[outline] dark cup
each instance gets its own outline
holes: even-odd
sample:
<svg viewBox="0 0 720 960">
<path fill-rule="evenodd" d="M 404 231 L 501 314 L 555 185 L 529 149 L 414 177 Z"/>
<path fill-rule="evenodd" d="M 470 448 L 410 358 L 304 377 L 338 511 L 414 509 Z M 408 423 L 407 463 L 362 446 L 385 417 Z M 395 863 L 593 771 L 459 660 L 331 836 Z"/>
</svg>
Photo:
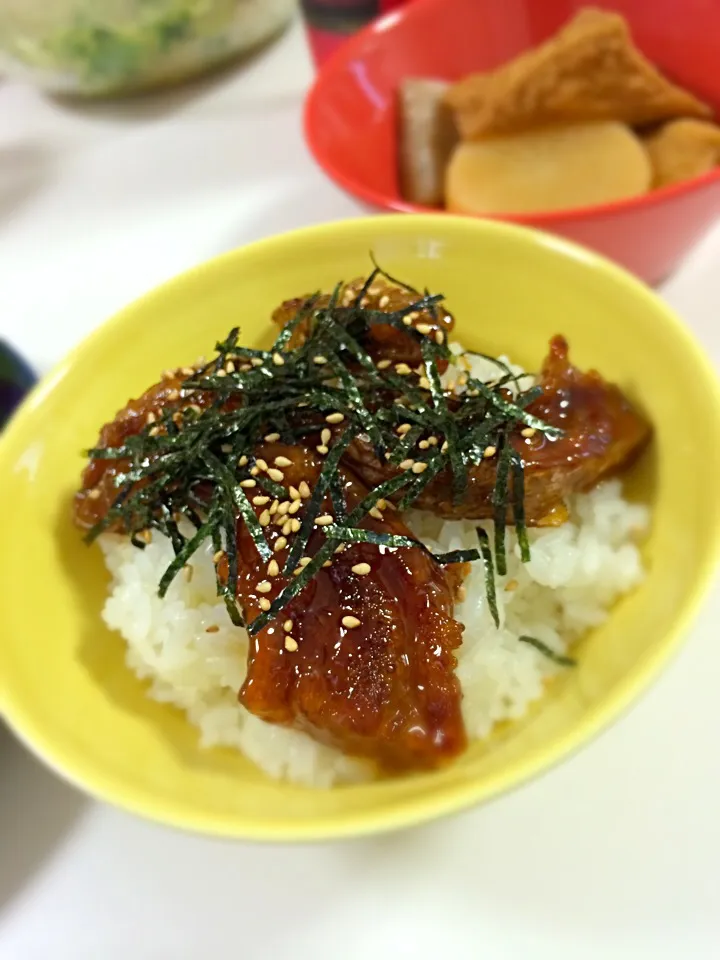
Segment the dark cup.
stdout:
<svg viewBox="0 0 720 960">
<path fill-rule="evenodd" d="M 309 43 L 315 64 L 319 67 L 348 37 L 375 18 L 407 2 L 407 0 L 301 0 L 301 5 L 305 19 Z"/>
<path fill-rule="evenodd" d="M 24 360 L 4 342 L 0 341 L 0 430 L 4 427 L 15 409 L 35 382 L 36 378 L 32 370 Z"/>
</svg>

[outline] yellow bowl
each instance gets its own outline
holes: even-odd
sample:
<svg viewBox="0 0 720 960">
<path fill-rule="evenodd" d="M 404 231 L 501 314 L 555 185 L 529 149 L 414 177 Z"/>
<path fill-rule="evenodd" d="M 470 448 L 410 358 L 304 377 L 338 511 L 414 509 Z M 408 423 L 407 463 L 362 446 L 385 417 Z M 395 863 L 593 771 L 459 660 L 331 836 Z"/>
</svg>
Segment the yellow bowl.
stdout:
<svg viewBox="0 0 720 960">
<path fill-rule="evenodd" d="M 654 294 L 611 263 L 550 236 L 499 223 L 429 215 L 362 219 L 302 230 L 242 248 L 192 270 L 131 305 L 79 346 L 33 393 L 0 441 L 3 535 L 0 550 L 0 710 L 22 738 L 55 769 L 96 796 L 158 821 L 217 835 L 269 840 L 301 840 L 364 834 L 413 824 L 494 796 L 550 766 L 592 737 L 640 693 L 676 646 L 708 584 L 720 542 L 720 505 L 715 488 L 720 471 L 720 395 L 712 368 L 686 329 Z M 458 320 L 458 338 L 491 353 L 506 352 L 529 368 L 536 368 L 551 335 L 561 330 L 570 337 L 574 360 L 617 381 L 651 417 L 656 430 L 653 448 L 631 478 L 632 493 L 652 502 L 654 525 L 645 551 L 649 572 L 643 585 L 618 606 L 607 623 L 581 643 L 578 666 L 558 678 L 539 707 L 442 771 L 321 792 L 271 781 L 240 755 L 227 749 L 201 750 L 194 730 L 179 711 L 148 700 L 141 683 L 124 666 L 124 643 L 104 627 L 99 617 L 107 582 L 99 550 L 85 547 L 70 520 L 70 502 L 83 462 L 81 450 L 94 442 L 99 425 L 167 368 L 194 360 L 240 322 L 244 342 L 259 344 L 270 339 L 269 312 L 280 300 L 367 272 L 370 250 L 390 272 L 445 295 Z"/>
</svg>

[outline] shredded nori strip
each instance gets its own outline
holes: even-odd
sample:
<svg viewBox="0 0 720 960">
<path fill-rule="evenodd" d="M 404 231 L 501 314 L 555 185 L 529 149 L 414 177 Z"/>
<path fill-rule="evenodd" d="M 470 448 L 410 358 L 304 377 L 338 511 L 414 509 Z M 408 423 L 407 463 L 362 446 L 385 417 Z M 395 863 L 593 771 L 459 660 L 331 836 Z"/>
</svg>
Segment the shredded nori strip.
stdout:
<svg viewBox="0 0 720 960">
<path fill-rule="evenodd" d="M 256 489 L 278 499 L 287 498 L 287 488 L 255 468 L 255 454 L 265 435 L 276 432 L 284 443 L 316 446 L 329 413 L 342 413 L 343 422 L 333 425 L 332 440 L 310 498 L 304 501 L 300 529 L 291 542 L 283 574 L 293 577 L 270 608 L 248 626 L 254 634 L 299 593 L 341 543 L 368 542 L 390 549 L 425 547 L 413 538 L 364 529 L 363 520 L 381 499 L 393 497 L 401 511 L 413 505 L 434 479 L 447 473 L 456 503 L 467 489 L 469 470 L 481 462 L 488 445 L 497 448 L 493 497 L 495 528 L 494 558 L 486 532 L 478 528 L 480 550 L 459 550 L 432 555 L 438 564 L 484 561 L 489 606 L 495 622 L 499 623 L 494 577 L 506 574 L 505 529 L 510 515 L 515 524 L 522 560 L 530 558 L 524 510 L 524 464 L 511 442 L 515 431 L 530 426 L 554 438 L 562 433 L 526 411 L 541 392 L 537 386 L 511 397 L 506 387 L 521 380 L 504 361 L 478 353 L 498 366 L 499 377 L 487 382 L 468 376 L 465 392 L 453 393 L 443 385 L 439 364 L 452 359 L 449 347 L 402 321 L 411 313 L 423 312 L 437 324 L 442 295 L 422 293 L 376 266 L 348 306 L 341 300 L 342 282 L 336 286 L 325 307 L 318 292 L 303 301 L 267 351 L 240 346 L 237 326 L 216 347 L 216 356 L 184 378 L 178 402 L 167 403 L 157 419 L 115 448 L 93 447 L 87 454 L 97 460 L 124 460 L 115 478 L 118 494 L 109 510 L 85 537 L 89 543 L 105 530 L 123 528 L 138 548 L 145 548 L 146 531 L 155 529 L 170 539 L 175 556 L 160 580 L 161 597 L 204 540 L 211 539 L 215 553 L 225 553 L 228 576 L 216 574 L 218 596 L 223 597 L 234 624 L 243 623 L 234 594 L 238 568 L 236 524 L 244 522 L 262 559 L 274 556 L 241 481 L 254 477 Z M 357 436 L 368 440 L 378 457 L 396 466 L 407 459 L 426 464 L 422 473 L 407 469 L 377 485 L 348 513 L 339 465 L 348 446 Z M 380 370 L 369 351 L 369 331 L 379 324 L 391 326 L 419 343 L 423 365 L 404 377 L 392 365 Z M 378 276 L 414 295 L 413 302 L 389 313 L 362 305 Z M 294 575 L 312 533 L 319 531 L 323 539 L 311 560 Z M 315 520 L 330 498 L 335 523 L 317 529 Z M 291 350 L 289 346 L 298 329 L 305 339 Z M 424 436 L 433 442 L 422 452 L 416 448 Z M 411 428 L 398 435 L 397 428 L 406 422 Z"/>
<path fill-rule="evenodd" d="M 495 562 L 498 574 L 503 577 L 507 572 L 506 547 L 506 535 L 507 513 L 509 494 L 508 486 L 509 470 L 512 457 L 512 448 L 505 436 L 498 458 L 496 473 L 496 480 L 492 499 L 494 510 L 494 522 Z"/>
<path fill-rule="evenodd" d="M 495 578 L 493 566 L 493 561 L 488 534 L 482 527 L 478 527 L 476 531 L 480 546 L 480 552 L 485 568 L 485 582 L 488 605 L 496 627 L 499 628 L 500 623 L 495 584 Z"/>
<path fill-rule="evenodd" d="M 542 641 L 532 636 L 522 635 L 518 638 L 520 642 L 526 643 L 532 646 L 546 657 L 558 665 L 566 667 L 573 667 L 577 665 L 576 660 L 566 655 L 560 654 L 555 651 Z"/>
</svg>

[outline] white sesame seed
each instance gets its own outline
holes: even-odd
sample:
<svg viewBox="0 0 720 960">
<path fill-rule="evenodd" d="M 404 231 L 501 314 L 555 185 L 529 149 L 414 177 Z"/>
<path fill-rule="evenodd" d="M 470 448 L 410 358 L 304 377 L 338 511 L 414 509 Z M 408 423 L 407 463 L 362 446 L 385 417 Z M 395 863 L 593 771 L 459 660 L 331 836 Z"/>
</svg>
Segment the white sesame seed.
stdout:
<svg viewBox="0 0 720 960">
<path fill-rule="evenodd" d="M 283 628 L 285 632 L 289 632 L 292 630 L 293 626 L 293 622 L 290 618 L 284 622 L 283 627 Z"/>
<path fill-rule="evenodd" d="M 293 517 L 288 521 L 290 526 L 290 532 L 297 533 L 301 528 L 301 523 L 299 519 Z M 282 531 L 285 532 L 285 529 Z"/>
<path fill-rule="evenodd" d="M 288 512 L 292 515 L 296 514 L 300 510 L 302 506 L 302 500 L 294 500 L 290 505 Z"/>
<path fill-rule="evenodd" d="M 434 337 L 435 341 L 438 345 L 442 345 L 444 343 L 445 337 L 443 330 L 436 330 Z"/>
<path fill-rule="evenodd" d="M 390 299 L 389 295 L 385 294 L 380 298 L 379 302 L 379 306 L 381 309 L 385 307 L 390 303 Z"/>
<path fill-rule="evenodd" d="M 263 361 L 261 358 L 257 357 L 252 357 L 254 358 L 251 358 L 250 362 L 253 367 L 259 367 L 263 365 Z"/>
<path fill-rule="evenodd" d="M 267 570 L 267 574 L 271 577 L 275 577 L 279 575 L 279 565 L 275 559 L 271 559 L 268 565 Z"/>
<path fill-rule="evenodd" d="M 223 550 L 218 550 L 213 557 L 213 564 L 217 564 L 224 558 L 225 554 Z"/>
<path fill-rule="evenodd" d="M 402 362 L 395 365 L 395 370 L 399 375 L 403 376 L 408 375 L 412 372 L 410 367 L 406 363 Z"/>
<path fill-rule="evenodd" d="M 382 514 L 378 508 L 374 507 L 369 510 L 369 514 L 376 519 L 383 519 Z"/>
<path fill-rule="evenodd" d="M 415 329 L 422 335 L 428 335 L 433 329 L 431 325 L 423 323 L 417 325 Z"/>
<path fill-rule="evenodd" d="M 153 412 L 149 412 L 146 417 L 146 423 L 148 424 L 152 424 L 156 422 L 156 417 L 154 413 Z"/>
<path fill-rule="evenodd" d="M 444 441 L 441 447 L 441 452 L 444 453 L 448 451 L 449 447 L 448 440 Z"/>
<path fill-rule="evenodd" d="M 400 469 L 405 470 L 411 469 L 413 466 L 415 461 L 412 459 L 404 459 L 399 465 Z"/>
<path fill-rule="evenodd" d="M 323 568 L 330 568 L 332 565 L 331 561 L 329 560 L 325 562 L 322 565 Z"/>
<path fill-rule="evenodd" d="M 257 506 L 261 506 L 267 504 L 270 499 L 269 496 L 259 495 L 252 498 L 252 503 Z"/>
<path fill-rule="evenodd" d="M 219 378 L 223 378 L 227 375 L 225 370 L 221 368 L 216 371 L 215 376 Z"/>
<path fill-rule="evenodd" d="M 194 572 L 194 568 L 191 564 L 186 564 L 183 569 L 184 576 L 186 581 L 189 582 L 192 580 Z"/>
<path fill-rule="evenodd" d="M 321 437 L 321 442 L 324 446 L 328 444 L 332 436 L 330 429 L 326 428 L 322 430 Z"/>
<path fill-rule="evenodd" d="M 290 507 L 290 501 L 285 500 L 278 503 L 277 513 L 283 515 L 287 513 Z"/>
<path fill-rule="evenodd" d="M 387 501 L 383 498 L 380 498 L 375 505 L 377 509 L 381 511 L 386 509 L 388 505 Z"/>
<path fill-rule="evenodd" d="M 329 451 L 329 449 L 326 445 L 322 444 L 316 447 L 316 451 L 322 455 L 326 455 Z"/>
<path fill-rule="evenodd" d="M 219 632 L 219 626 L 215 624 L 208 626 L 205 631 L 207 633 L 215 633 Z"/>
<path fill-rule="evenodd" d="M 367 576 L 371 571 L 371 565 L 365 562 L 361 562 L 352 566 L 352 571 L 356 574 L 362 576 Z"/>
<path fill-rule="evenodd" d="M 412 320 L 409 315 L 405 315 L 402 319 L 403 324 L 407 326 L 412 326 Z"/>
<path fill-rule="evenodd" d="M 536 432 L 535 428 L 529 427 L 525 428 L 521 431 L 521 435 L 526 438 L 530 438 L 534 436 Z"/>
<path fill-rule="evenodd" d="M 333 424 L 338 424 L 344 420 L 344 415 L 339 412 L 335 412 L 330 414 L 325 417 L 326 422 Z"/>
<path fill-rule="evenodd" d="M 245 479 L 240 482 L 240 486 L 243 488 L 253 488 L 257 486 L 256 479 L 250 478 L 249 479 Z"/>
<path fill-rule="evenodd" d="M 427 441 L 430 446 L 437 446 L 438 442 L 438 438 L 434 436 L 427 437 Z"/>
<path fill-rule="evenodd" d="M 285 536 L 280 536 L 276 541 L 273 548 L 275 552 L 279 552 L 283 550 L 287 545 L 287 540 Z"/>
<path fill-rule="evenodd" d="M 423 462 L 415 462 L 412 467 L 412 472 L 416 474 L 420 474 L 424 472 L 427 468 L 428 464 Z"/>
<path fill-rule="evenodd" d="M 382 370 L 389 368 L 391 365 L 391 361 L 388 359 L 380 359 L 376 364 L 377 369 Z"/>
<path fill-rule="evenodd" d="M 299 566 L 302 568 L 306 566 L 311 562 L 311 558 L 309 557 L 302 557 L 299 561 Z"/>
<path fill-rule="evenodd" d="M 292 461 L 288 458 L 284 456 L 276 456 L 274 459 L 274 463 L 279 467 L 287 467 L 292 466 Z"/>
<path fill-rule="evenodd" d="M 282 527 L 285 523 L 287 518 L 284 514 L 276 513 L 273 517 L 273 521 L 276 526 Z"/>
<path fill-rule="evenodd" d="M 241 467 L 245 466 L 248 462 L 248 458 L 245 454 L 239 458 L 238 465 Z"/>
<path fill-rule="evenodd" d="M 407 423 L 404 423 L 398 426 L 396 431 L 399 435 L 403 436 L 412 429 L 411 424 Z"/>
<path fill-rule="evenodd" d="M 343 616 L 341 621 L 343 626 L 347 628 L 352 629 L 359 627 L 361 624 L 360 620 L 354 616 L 350 615 L 345 615 L 347 616 Z"/>
<path fill-rule="evenodd" d="M 334 516 L 327 514 L 317 517 L 315 520 L 315 525 L 320 526 L 325 526 L 330 525 L 334 523 Z"/>
<path fill-rule="evenodd" d="M 347 549 L 346 544 L 342 543 L 335 549 L 334 553 L 336 554 L 340 554 L 344 552 Z"/>
<path fill-rule="evenodd" d="M 263 527 L 265 527 L 269 525 L 271 521 L 269 510 L 265 509 L 260 515 L 258 519 L 259 524 Z"/>
<path fill-rule="evenodd" d="M 228 374 L 235 372 L 235 365 L 232 361 L 228 361 L 225 366 L 225 372 Z"/>
<path fill-rule="evenodd" d="M 430 445 L 428 440 L 421 440 L 418 444 L 419 448 L 424 450 L 429 448 Z"/>
<path fill-rule="evenodd" d="M 307 482 L 303 480 L 299 483 L 298 489 L 301 497 L 306 499 L 311 496 L 311 491 Z"/>
<path fill-rule="evenodd" d="M 494 446 L 490 445 L 485 448 L 483 453 L 483 457 L 488 458 L 492 458 L 496 453 L 498 449 Z"/>
<path fill-rule="evenodd" d="M 266 442 L 271 443 L 278 441 L 280 438 L 280 434 L 276 432 L 270 433 L 265 436 L 264 439 Z"/>
<path fill-rule="evenodd" d="M 233 449 L 231 444 L 222 444 L 220 449 L 222 453 L 228 454 L 228 453 L 232 452 L 232 448 Z"/>
<path fill-rule="evenodd" d="M 186 367 L 181 368 L 181 373 L 186 377 L 192 377 L 195 372 L 194 368 L 189 366 L 184 366 Z"/>
<path fill-rule="evenodd" d="M 281 366 L 285 364 L 285 359 L 277 352 L 272 355 L 272 360 L 273 364 L 277 366 Z"/>
<path fill-rule="evenodd" d="M 285 635 L 284 645 L 285 649 L 289 652 L 296 652 L 298 649 L 298 645 L 295 639 L 289 635 Z"/>
<path fill-rule="evenodd" d="M 285 520 L 285 521 L 282 527 L 282 531 L 283 535 L 288 536 L 292 531 L 293 520 L 289 518 Z"/>
<path fill-rule="evenodd" d="M 254 466 L 250 468 L 249 472 L 251 476 L 256 477 L 259 475 L 260 471 L 258 467 Z"/>
<path fill-rule="evenodd" d="M 276 498 L 272 503 L 269 509 L 270 515 L 275 515 L 279 508 L 279 502 Z"/>
<path fill-rule="evenodd" d="M 414 311 L 409 314 L 408 313 L 408 318 L 412 321 L 417 321 L 420 317 L 420 312 L 416 311 Z"/>
<path fill-rule="evenodd" d="M 314 358 L 313 362 L 318 365 L 322 365 L 327 363 L 327 358 L 321 355 L 316 355 Z"/>
<path fill-rule="evenodd" d="M 269 478 L 276 482 L 281 482 L 284 478 L 284 474 L 280 470 L 273 468 L 269 468 L 267 472 Z"/>
<path fill-rule="evenodd" d="M 88 498 L 92 500 L 96 500 L 100 498 L 101 494 L 100 490 L 96 488 L 91 488 L 87 493 Z"/>
<path fill-rule="evenodd" d="M 298 489 L 291 485 L 288 490 L 289 495 L 293 501 L 299 501 L 301 498 L 301 496 Z"/>
<path fill-rule="evenodd" d="M 419 377 L 419 385 L 421 389 L 430 390 L 430 385 L 429 380 L 424 376 Z"/>
<path fill-rule="evenodd" d="M 258 469 L 263 471 L 267 471 L 268 465 L 266 461 L 261 458 L 257 458 L 255 464 L 258 468 Z"/>
<path fill-rule="evenodd" d="M 271 601 L 267 597 L 261 596 L 259 600 L 259 605 L 261 610 L 265 612 L 269 611 L 271 606 Z"/>
<path fill-rule="evenodd" d="M 256 589 L 261 593 L 268 593 L 272 589 L 271 585 L 269 581 L 265 580 L 258 583 Z"/>
</svg>

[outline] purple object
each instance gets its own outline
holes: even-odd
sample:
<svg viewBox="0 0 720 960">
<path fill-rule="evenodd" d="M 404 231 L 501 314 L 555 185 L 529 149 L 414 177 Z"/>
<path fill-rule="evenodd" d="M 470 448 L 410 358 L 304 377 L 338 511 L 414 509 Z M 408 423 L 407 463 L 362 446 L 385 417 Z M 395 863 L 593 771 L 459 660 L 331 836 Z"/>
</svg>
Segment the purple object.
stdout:
<svg viewBox="0 0 720 960">
<path fill-rule="evenodd" d="M 35 374 L 26 362 L 6 344 L 0 341 L 0 430 L 4 427 L 15 409 L 37 380 Z"/>
</svg>

